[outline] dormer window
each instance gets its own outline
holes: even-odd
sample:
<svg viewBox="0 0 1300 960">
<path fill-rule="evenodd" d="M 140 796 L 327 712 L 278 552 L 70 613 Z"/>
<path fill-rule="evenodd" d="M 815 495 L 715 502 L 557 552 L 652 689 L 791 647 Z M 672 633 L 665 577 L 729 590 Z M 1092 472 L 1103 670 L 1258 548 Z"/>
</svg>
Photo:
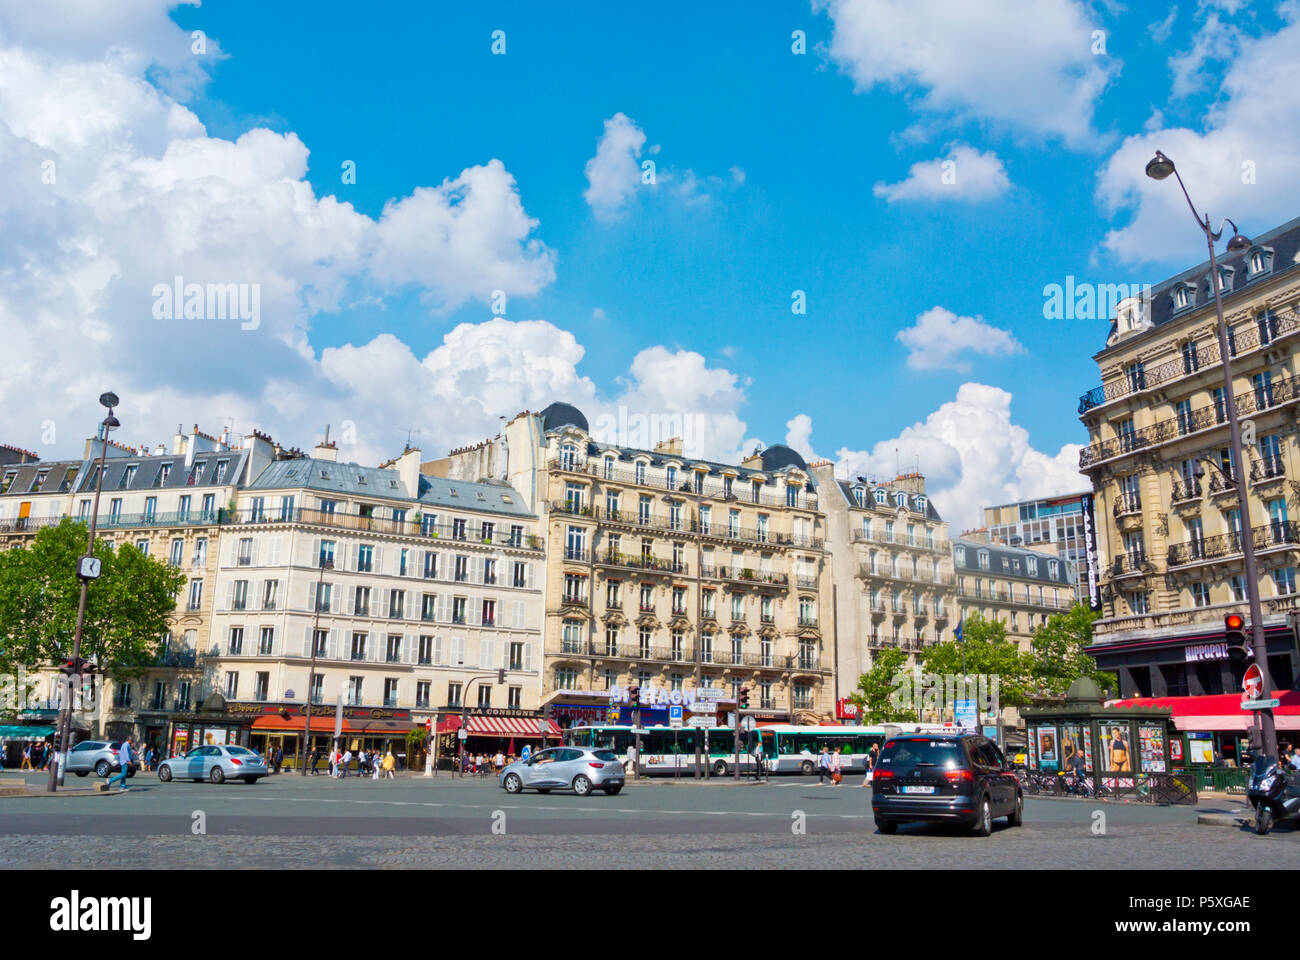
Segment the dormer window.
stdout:
<svg viewBox="0 0 1300 960">
<path fill-rule="evenodd" d="M 1219 266 L 1218 269 L 1217 279 L 1219 292 L 1223 294 L 1231 291 L 1234 269 L 1226 266 Z M 1212 297 L 1214 291 L 1211 289 L 1208 294 Z M 1207 289 L 1209 285 L 1209 278 L 1207 278 Z"/>
<path fill-rule="evenodd" d="M 577 455 L 577 449 L 575 445 L 571 443 L 566 443 L 561 446 L 560 451 L 560 467 L 564 470 L 570 471 L 575 468 Z"/>
<path fill-rule="evenodd" d="M 865 494 L 862 487 L 854 487 L 853 492 L 854 500 L 858 506 L 865 506 Z"/>
<path fill-rule="evenodd" d="M 874 496 L 875 502 L 879 505 L 885 505 L 887 502 L 887 492 L 883 489 L 875 489 Z"/>
<path fill-rule="evenodd" d="M 604 480 L 614 480 L 614 466 L 615 462 L 614 458 L 610 456 L 606 456 L 604 459 Z"/>
<path fill-rule="evenodd" d="M 906 508 L 908 504 L 908 497 L 906 493 L 899 492 L 895 496 L 895 501 L 896 505 L 901 507 Z"/>
<path fill-rule="evenodd" d="M 1182 310 L 1194 305 L 1194 289 L 1190 284 L 1183 283 L 1174 288 L 1173 295 L 1173 304 L 1175 310 Z"/>
<path fill-rule="evenodd" d="M 1256 247 L 1251 250 L 1247 258 L 1247 279 L 1253 279 L 1258 276 L 1272 271 L 1274 251 L 1270 248 Z"/>
<path fill-rule="evenodd" d="M 926 511 L 927 503 L 927 498 L 923 496 L 916 496 L 914 503 L 916 510 L 923 513 Z"/>
<path fill-rule="evenodd" d="M 646 463 L 643 461 L 638 461 L 635 466 L 635 482 L 640 485 L 644 485 L 646 481 Z"/>
<path fill-rule="evenodd" d="M 959 565 L 965 565 L 966 561 L 965 548 L 959 545 L 955 547 L 954 552 L 955 562 Z"/>
<path fill-rule="evenodd" d="M 981 549 L 978 553 L 978 561 L 980 569 L 988 570 L 989 568 L 990 555 L 988 550 Z"/>
</svg>

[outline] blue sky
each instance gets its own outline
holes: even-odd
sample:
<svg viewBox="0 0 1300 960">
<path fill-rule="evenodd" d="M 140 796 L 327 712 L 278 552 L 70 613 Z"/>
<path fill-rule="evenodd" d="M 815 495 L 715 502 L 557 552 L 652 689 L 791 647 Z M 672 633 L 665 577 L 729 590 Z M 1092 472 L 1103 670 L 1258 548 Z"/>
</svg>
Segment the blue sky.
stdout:
<svg viewBox="0 0 1300 960">
<path fill-rule="evenodd" d="M 892 469 L 894 459 L 920 462 L 964 521 L 979 503 L 1082 487 L 1067 446 L 1087 440 L 1075 412 L 1078 396 L 1100 380 L 1091 355 L 1105 343 L 1105 320 L 1044 320 L 1043 285 L 1065 281 L 1158 282 L 1202 254 L 1173 186 L 1145 183 L 1140 170 L 1152 143 L 1175 155 L 1202 201 L 1256 233 L 1292 217 L 1276 157 L 1251 191 L 1238 182 L 1241 159 L 1278 119 L 1250 115 L 1248 70 L 1266 68 L 1293 28 L 1294 8 L 1224 0 L 1182 4 L 990 3 L 979 25 L 960 22 L 978 5 L 868 0 L 657 5 L 485 3 L 471 5 L 315 3 L 311 8 L 238 0 L 196 6 L 140 0 L 120 19 L 84 24 L 84 37 L 51 39 L 16 8 L 0 13 L 0 46 L 81 69 L 96 64 L 153 88 L 163 107 L 111 99 L 129 131 L 86 158 L 102 184 L 105 159 L 117 149 L 193 178 L 183 205 L 170 184 L 163 206 L 173 218 L 209 203 L 192 235 L 236 278 L 262 282 L 271 362 L 250 361 L 245 341 L 219 328 L 221 347 L 188 374 L 147 372 L 113 310 L 139 316 L 147 279 L 200 269 L 181 236 L 153 246 L 135 292 L 110 291 L 81 320 L 112 328 L 143 441 L 172 421 L 261 426 L 305 446 L 327 421 L 356 423 L 358 459 L 398 445 L 400 427 L 421 426 L 427 453 L 490 429 L 512 403 L 554 400 L 671 408 L 679 375 L 684 409 L 720 417 L 708 453 L 785 440 L 792 417 L 810 418 L 809 449 L 854 471 Z M 387 206 L 496 160 L 505 168 L 495 199 L 515 198 L 523 213 L 486 221 L 500 234 L 481 273 L 471 254 L 446 267 L 400 230 L 356 255 L 348 231 L 377 232 Z M 443 355 L 436 385 L 418 365 L 432 352 L 487 351 L 459 326 L 490 321 L 489 290 L 509 286 L 508 322 L 543 321 L 529 334 L 561 345 L 555 378 L 478 398 L 479 417 L 466 416 L 448 392 L 471 390 L 479 369 Z M 620 200 L 613 211 L 588 202 L 589 168 L 608 121 L 621 117 L 659 173 L 657 185 L 604 183 Z M 17 144 L 76 168 L 87 138 L 42 131 L 30 117 L 7 117 Z M 276 187 L 304 180 L 313 194 L 284 215 L 307 220 L 273 241 Z M 482 360 L 506 381 L 525 380 L 552 356 L 541 346 L 523 358 Z M 42 411 L 27 406 L 6 425 L 13 442 L 41 447 Z M 956 160 L 956 183 L 939 185 L 929 168 L 891 199 L 885 188 L 947 158 Z M 173 156 L 177 138 L 201 139 L 210 159 L 183 167 Z M 322 227 L 315 214 L 328 196 L 352 208 Z M 248 207 L 266 206 L 267 222 L 254 224 L 230 196 L 246 189 Z M 89 202 L 65 177 L 60 210 Z M 968 383 L 1008 392 L 967 391 L 968 417 L 950 407 Z M 191 30 L 205 31 L 207 54 L 185 57 Z M 33 271 L 32 247 L 9 254 L 11 268 Z M 255 145 L 238 138 L 262 127 L 279 136 Z M 199 126 L 162 119 L 172 103 Z M 24 78 L 0 65 L 0 92 Z M 794 290 L 806 292 L 807 314 L 791 314 Z M 294 142 L 308 151 L 305 172 L 295 174 Z M 897 336 L 940 307 L 913 340 Z M 492 55 L 493 30 L 505 31 L 506 54 Z M 806 32 L 806 54 L 791 52 L 794 30 Z M 356 163 L 356 183 L 340 181 L 344 161 Z M 89 358 L 71 358 L 72 374 L 89 372 Z M 263 281 L 256 264 L 272 262 L 276 279 Z M 99 208 L 95 234 L 112 244 Z M 46 448 L 73 445 L 76 427 Z M 9 216 L 36 218 L 11 199 Z M 504 327 L 505 353 L 522 332 Z M 73 405 L 48 419 L 71 422 Z"/>
</svg>

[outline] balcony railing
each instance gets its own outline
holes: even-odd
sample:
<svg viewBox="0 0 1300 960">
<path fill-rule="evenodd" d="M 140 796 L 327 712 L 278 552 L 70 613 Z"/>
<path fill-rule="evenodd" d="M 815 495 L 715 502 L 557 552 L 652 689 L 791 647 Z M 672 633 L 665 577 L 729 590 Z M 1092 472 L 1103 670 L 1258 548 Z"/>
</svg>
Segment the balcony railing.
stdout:
<svg viewBox="0 0 1300 960">
<path fill-rule="evenodd" d="M 697 497 L 772 506 L 789 506 L 812 510 L 817 509 L 817 495 L 803 493 L 797 494 L 796 504 L 787 504 L 786 494 L 762 490 L 755 498 L 751 484 L 742 481 L 734 484 L 729 494 L 724 484 L 714 479 L 705 480 L 698 491 L 695 486 L 693 471 L 681 471 L 670 486 L 666 473 L 647 471 L 639 477 L 636 470 L 616 465 L 608 470 L 601 460 L 553 458 L 546 463 L 549 470 L 583 475 L 621 484 L 630 484 Z"/>
<path fill-rule="evenodd" d="M 1173 480 L 1171 502 L 1176 504 L 1181 502 L 1200 499 L 1203 491 L 1200 479 L 1195 477 L 1189 479 L 1178 477 Z"/>
<path fill-rule="evenodd" d="M 579 504 L 567 501 L 550 501 L 550 509 L 555 512 L 597 520 L 603 523 L 623 525 L 641 531 L 657 533 L 672 537 L 701 536 L 750 544 L 781 547 L 790 546 L 814 549 L 822 549 L 824 542 L 822 538 L 774 532 L 742 527 L 732 527 L 725 521 L 703 525 L 696 519 L 666 517 L 652 513 L 648 514 L 620 509 L 612 510 L 589 504 Z"/>
<path fill-rule="evenodd" d="M 1219 343 L 1217 337 L 1197 349 L 1194 358 L 1190 355 L 1173 359 L 1155 367 L 1145 368 L 1138 374 L 1127 373 L 1080 396 L 1078 413 L 1082 416 L 1092 409 L 1116 399 L 1153 388 L 1175 379 L 1201 372 L 1220 361 Z M 1235 359 L 1263 344 L 1267 345 L 1300 329 L 1300 313 L 1293 311 L 1285 317 L 1272 316 L 1262 338 L 1260 324 L 1253 323 L 1239 333 L 1232 329 L 1235 351 L 1229 355 Z"/>
<path fill-rule="evenodd" d="M 1251 482 L 1261 482 L 1285 476 L 1285 467 L 1280 455 L 1270 455 L 1251 462 L 1250 478 Z"/>
<path fill-rule="evenodd" d="M 495 527 L 471 526 L 460 527 L 447 524 L 435 524 L 413 519 L 397 520 L 303 508 L 276 510 L 246 508 L 233 511 L 221 511 L 221 523 L 234 525 L 298 523 L 427 539 L 439 539 L 539 551 L 544 547 L 543 539 L 535 535 L 516 536 L 509 530 L 500 530 Z"/>
<path fill-rule="evenodd" d="M 597 556 L 596 563 L 604 565 L 618 566 L 627 568 L 683 575 L 689 575 L 689 565 L 684 562 L 651 556 L 641 556 L 608 551 L 603 554 Z"/>
<path fill-rule="evenodd" d="M 1167 555 L 1168 568 L 1206 561 L 1217 560 L 1242 553 L 1243 543 L 1239 532 L 1233 531 L 1228 533 L 1205 538 L 1195 539 L 1170 546 Z M 1300 543 L 1300 528 L 1295 521 L 1275 521 L 1252 528 L 1252 546 L 1257 550 Z"/>
<path fill-rule="evenodd" d="M 1110 566 L 1111 577 L 1117 577 L 1150 573 L 1155 570 L 1143 552 L 1123 553 L 1116 557 Z"/>
<path fill-rule="evenodd" d="M 1122 491 L 1116 495 L 1113 507 L 1113 514 L 1117 517 L 1126 514 L 1141 512 L 1141 499 L 1140 494 L 1134 491 Z"/>
<path fill-rule="evenodd" d="M 1188 412 L 1083 448 L 1079 455 L 1079 468 L 1083 470 L 1103 461 L 1132 453 L 1227 422 L 1225 404 L 1211 403 Z M 1291 402 L 1300 397 L 1300 377 L 1290 376 L 1243 392 L 1234 396 L 1239 416 L 1243 417 L 1264 412 Z"/>
</svg>

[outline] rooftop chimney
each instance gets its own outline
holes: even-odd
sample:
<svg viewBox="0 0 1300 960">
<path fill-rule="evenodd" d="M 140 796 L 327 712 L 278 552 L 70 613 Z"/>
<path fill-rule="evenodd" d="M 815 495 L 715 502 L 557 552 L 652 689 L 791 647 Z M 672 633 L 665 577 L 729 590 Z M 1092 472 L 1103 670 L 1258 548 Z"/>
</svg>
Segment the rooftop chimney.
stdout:
<svg viewBox="0 0 1300 960">
<path fill-rule="evenodd" d="M 315 458 L 322 460 L 333 462 L 337 462 L 337 443 L 329 441 L 329 425 L 327 425 L 324 440 L 314 448 L 314 454 Z"/>
</svg>

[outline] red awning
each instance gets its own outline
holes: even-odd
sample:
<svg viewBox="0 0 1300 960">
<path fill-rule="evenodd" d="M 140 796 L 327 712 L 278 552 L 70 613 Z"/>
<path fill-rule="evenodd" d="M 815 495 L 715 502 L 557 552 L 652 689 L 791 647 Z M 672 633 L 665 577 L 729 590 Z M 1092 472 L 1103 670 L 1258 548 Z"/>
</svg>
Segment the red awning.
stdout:
<svg viewBox="0 0 1300 960">
<path fill-rule="evenodd" d="M 302 733 L 307 719 L 302 716 L 291 717 L 287 720 L 277 715 L 264 715 L 255 719 L 251 727 L 252 731 L 264 733 L 269 732 Z M 312 715 L 310 729 L 313 734 L 333 735 L 335 719 L 331 716 Z M 361 728 L 345 719 L 340 730 L 344 733 L 361 733 Z"/>
<path fill-rule="evenodd" d="M 1133 698 L 1107 701 L 1107 706 L 1122 708 L 1143 708 L 1154 707 L 1171 709 L 1176 728 L 1180 730 L 1209 731 L 1245 731 L 1253 724 L 1253 712 L 1241 710 L 1242 693 L 1180 697 Z M 1281 705 L 1273 710 L 1276 728 L 1280 730 L 1300 730 L 1300 691 L 1274 691 L 1273 695 L 1281 701 Z"/>
<path fill-rule="evenodd" d="M 471 715 L 468 719 L 468 732 L 470 736 L 509 737 L 531 738 L 539 736 L 539 720 L 533 718 L 478 716 Z M 561 736 L 559 728 L 552 722 L 548 722 L 548 737 L 557 738 Z"/>
</svg>

